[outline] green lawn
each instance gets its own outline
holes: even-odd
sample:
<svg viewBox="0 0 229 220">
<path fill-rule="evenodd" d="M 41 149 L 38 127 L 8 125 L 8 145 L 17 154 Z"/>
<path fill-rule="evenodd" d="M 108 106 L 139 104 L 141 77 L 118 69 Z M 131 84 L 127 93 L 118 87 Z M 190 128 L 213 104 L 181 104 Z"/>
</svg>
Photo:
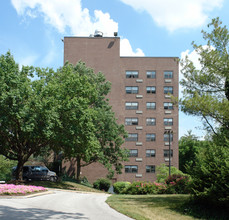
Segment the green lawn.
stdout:
<svg viewBox="0 0 229 220">
<path fill-rule="evenodd" d="M 229 219 L 227 210 L 219 210 L 216 208 L 202 207 L 198 205 L 194 205 L 189 202 L 189 195 L 113 195 L 107 199 L 107 203 L 113 208 L 122 213 L 137 220 L 181 220 L 204 219 L 221 220 L 225 219 Z"/>
</svg>

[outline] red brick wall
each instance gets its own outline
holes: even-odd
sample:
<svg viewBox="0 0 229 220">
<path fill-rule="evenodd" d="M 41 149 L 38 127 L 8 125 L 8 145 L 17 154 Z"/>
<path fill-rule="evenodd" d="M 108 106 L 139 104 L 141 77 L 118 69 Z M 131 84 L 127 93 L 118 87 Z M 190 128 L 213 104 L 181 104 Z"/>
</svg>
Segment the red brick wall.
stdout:
<svg viewBox="0 0 229 220">
<path fill-rule="evenodd" d="M 163 163 L 168 164 L 165 160 L 163 150 L 168 148 L 164 141 L 164 135 L 165 127 L 163 122 L 164 118 L 173 118 L 173 140 L 171 144 L 171 149 L 173 149 L 172 166 L 178 167 L 178 108 L 174 107 L 170 114 L 166 114 L 162 103 L 172 101 L 164 95 L 164 86 L 173 86 L 174 96 L 178 97 L 178 63 L 177 58 L 173 57 L 120 57 L 120 38 L 114 38 L 64 37 L 64 61 L 68 61 L 75 64 L 81 59 L 88 66 L 93 68 L 95 72 L 101 71 L 112 84 L 111 92 L 108 97 L 119 123 L 125 124 L 125 117 L 138 117 L 139 121 L 138 126 L 142 126 L 142 130 L 136 130 L 136 126 L 125 126 L 126 130 L 130 133 L 138 133 L 139 137 L 137 141 L 142 143 L 142 146 L 136 146 L 136 142 L 126 142 L 123 146 L 129 149 L 138 149 L 138 158 L 142 158 L 142 162 L 137 162 L 135 157 L 131 157 L 129 162 L 125 162 L 125 165 L 138 165 L 138 174 L 142 174 L 142 178 L 136 177 L 135 173 L 125 173 L 125 171 L 120 175 L 116 175 L 117 181 L 130 181 L 139 180 L 156 181 L 156 173 L 146 173 L 145 169 L 146 165 L 153 165 L 157 166 Z M 91 183 L 96 179 L 106 176 L 105 168 L 99 164 L 93 164 L 82 169 L 82 176 L 86 176 Z M 136 102 L 140 103 L 138 109 L 143 114 L 136 114 L 136 110 L 125 110 L 125 101 Z M 142 98 L 136 98 L 136 94 L 125 94 L 125 86 L 139 86 L 139 91 L 138 95 L 142 95 Z M 139 72 L 139 79 L 143 82 L 137 82 L 135 78 L 126 78 L 126 70 L 135 70 Z M 164 73 L 166 70 L 173 71 L 173 79 L 169 82 L 165 82 Z M 156 117 L 156 126 L 146 126 L 146 117 Z M 146 133 L 156 133 L 156 142 L 146 142 Z M 146 149 L 156 149 L 156 157 L 146 158 Z M 146 86 L 156 86 L 156 94 L 146 94 Z M 156 110 L 146 110 L 146 102 L 156 102 Z M 156 79 L 148 79 L 145 72 L 151 70 L 156 72 Z M 64 163 L 67 169 L 70 167 L 70 163 Z"/>
</svg>

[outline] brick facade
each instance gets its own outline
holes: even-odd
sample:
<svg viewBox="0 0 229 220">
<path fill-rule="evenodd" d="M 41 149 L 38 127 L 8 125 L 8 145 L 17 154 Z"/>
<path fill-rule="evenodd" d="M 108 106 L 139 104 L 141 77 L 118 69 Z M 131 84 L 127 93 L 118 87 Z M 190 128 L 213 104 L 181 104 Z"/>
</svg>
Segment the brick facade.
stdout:
<svg viewBox="0 0 229 220">
<path fill-rule="evenodd" d="M 172 91 L 174 96 L 178 98 L 178 90 L 179 86 L 178 81 L 178 68 L 179 64 L 176 57 L 120 57 L 120 37 L 64 37 L 64 62 L 68 61 L 74 65 L 81 59 L 87 66 L 93 68 L 95 73 L 101 71 L 112 84 L 111 92 L 108 97 L 119 123 L 126 124 L 125 127 L 129 134 L 133 134 L 129 139 L 131 141 L 126 141 L 123 146 L 132 150 L 132 156 L 129 161 L 124 163 L 124 168 L 122 174 L 114 176 L 115 181 L 130 181 L 139 180 L 156 181 L 156 173 L 154 173 L 154 168 L 162 163 L 169 164 L 168 157 L 164 151 L 169 149 L 168 142 L 164 133 L 168 129 L 172 129 L 173 133 L 173 137 L 171 143 L 171 147 L 173 154 L 171 161 L 172 166 L 178 167 L 178 108 L 175 106 L 171 106 L 171 100 L 166 93 Z M 86 176 L 91 183 L 96 179 L 106 176 L 106 170 L 101 164 L 92 164 L 82 169 L 82 176 Z M 75 161 L 63 163 L 63 167 L 73 173 L 76 168 Z M 138 169 L 136 174 L 136 165 Z"/>
</svg>

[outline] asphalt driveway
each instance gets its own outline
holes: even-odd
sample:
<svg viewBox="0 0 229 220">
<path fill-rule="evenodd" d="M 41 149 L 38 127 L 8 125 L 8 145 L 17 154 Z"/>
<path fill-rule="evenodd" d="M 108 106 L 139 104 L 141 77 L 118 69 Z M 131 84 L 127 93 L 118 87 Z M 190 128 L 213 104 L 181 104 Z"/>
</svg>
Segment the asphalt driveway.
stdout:
<svg viewBox="0 0 229 220">
<path fill-rule="evenodd" d="M 78 219 L 103 220 L 131 220 L 131 219 L 117 212 L 108 206 L 105 202 L 109 195 L 105 194 L 91 193 L 80 193 L 65 191 L 56 191 L 54 190 L 52 194 L 47 194 L 34 197 L 16 197 L 10 198 L 0 197 L 0 220 L 34 220 L 59 219 L 63 220 Z"/>
</svg>

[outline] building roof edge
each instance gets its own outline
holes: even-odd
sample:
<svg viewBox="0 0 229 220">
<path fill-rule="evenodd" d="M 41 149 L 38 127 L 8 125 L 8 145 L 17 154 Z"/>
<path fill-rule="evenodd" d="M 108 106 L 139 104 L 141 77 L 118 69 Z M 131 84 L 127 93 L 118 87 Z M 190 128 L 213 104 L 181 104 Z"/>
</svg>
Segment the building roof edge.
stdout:
<svg viewBox="0 0 229 220">
<path fill-rule="evenodd" d="M 93 37 L 87 36 L 64 36 L 64 38 L 88 38 L 97 39 L 110 38 L 114 39 L 115 38 L 119 38 L 120 40 L 120 37 L 110 36 L 112 37 L 103 37 L 105 36 L 101 37 L 97 37 L 91 36 Z"/>
<path fill-rule="evenodd" d="M 120 58 L 168 58 L 179 59 L 179 57 L 169 57 L 163 56 L 165 57 L 160 56 L 162 57 L 154 56 L 120 56 Z"/>
</svg>

